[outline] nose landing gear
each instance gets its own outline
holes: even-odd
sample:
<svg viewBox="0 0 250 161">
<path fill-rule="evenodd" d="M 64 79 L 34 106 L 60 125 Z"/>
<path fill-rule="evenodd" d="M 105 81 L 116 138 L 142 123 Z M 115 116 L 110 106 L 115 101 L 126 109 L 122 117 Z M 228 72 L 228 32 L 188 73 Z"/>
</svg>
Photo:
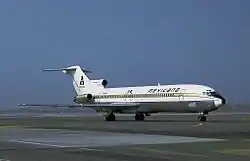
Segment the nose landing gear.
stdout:
<svg viewBox="0 0 250 161">
<path fill-rule="evenodd" d="M 206 112 L 202 112 L 201 114 L 200 112 L 197 118 L 200 122 L 204 122 L 207 121 L 207 117 L 205 115 L 209 113 Z"/>
</svg>

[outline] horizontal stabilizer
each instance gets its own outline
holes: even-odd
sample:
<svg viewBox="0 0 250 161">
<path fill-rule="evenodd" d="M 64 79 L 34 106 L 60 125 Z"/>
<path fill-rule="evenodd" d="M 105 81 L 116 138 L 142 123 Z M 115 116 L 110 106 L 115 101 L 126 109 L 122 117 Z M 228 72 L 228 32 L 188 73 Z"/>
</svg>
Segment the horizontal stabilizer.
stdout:
<svg viewBox="0 0 250 161">
<path fill-rule="evenodd" d="M 17 106 L 28 107 L 62 107 L 75 108 L 79 107 L 86 108 L 91 108 L 95 109 L 99 108 L 113 110 L 120 110 L 124 109 L 135 108 L 139 107 L 139 104 L 137 103 L 108 103 L 100 104 L 102 103 L 98 103 L 96 104 L 20 104 Z"/>
<path fill-rule="evenodd" d="M 73 105 L 69 104 L 68 105 L 66 104 L 20 104 L 17 106 L 28 107 L 67 107 L 71 108 L 76 107 L 82 107 L 82 106 L 78 104 L 73 104 L 75 105 L 71 104 Z"/>
<path fill-rule="evenodd" d="M 57 69 L 53 68 L 44 69 L 41 71 L 61 71 L 65 73 L 68 72 L 72 71 L 76 71 L 78 68 L 82 70 L 83 72 L 87 73 L 91 73 L 91 71 L 86 69 L 84 69 L 79 66 L 72 66 L 65 68 L 61 68 Z"/>
</svg>

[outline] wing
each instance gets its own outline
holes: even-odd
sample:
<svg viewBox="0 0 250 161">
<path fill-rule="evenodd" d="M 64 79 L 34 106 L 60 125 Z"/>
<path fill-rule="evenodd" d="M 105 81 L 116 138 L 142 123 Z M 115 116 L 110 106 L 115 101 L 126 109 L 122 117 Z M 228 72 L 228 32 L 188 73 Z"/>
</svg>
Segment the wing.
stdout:
<svg viewBox="0 0 250 161">
<path fill-rule="evenodd" d="M 94 104 L 20 104 L 17 106 L 28 107 L 62 107 L 75 108 L 79 107 L 84 108 L 91 108 L 95 110 L 114 110 L 112 111 L 120 110 L 135 109 L 139 107 L 139 104 L 135 103 L 106 103 L 104 104 L 98 103 Z"/>
</svg>

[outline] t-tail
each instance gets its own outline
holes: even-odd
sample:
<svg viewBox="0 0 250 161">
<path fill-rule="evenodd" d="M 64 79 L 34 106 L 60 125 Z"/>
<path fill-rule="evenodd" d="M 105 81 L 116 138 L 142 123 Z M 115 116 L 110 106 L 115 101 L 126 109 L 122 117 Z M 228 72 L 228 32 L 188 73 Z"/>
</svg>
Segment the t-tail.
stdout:
<svg viewBox="0 0 250 161">
<path fill-rule="evenodd" d="M 84 69 L 83 70 L 80 66 L 76 65 L 77 66 L 71 66 L 66 68 L 56 69 L 45 69 L 41 71 L 60 71 L 72 77 L 73 85 L 77 94 L 78 95 L 83 94 L 89 92 L 94 92 L 92 91 L 103 89 L 104 87 L 93 83 L 93 81 L 89 79 L 89 77 L 84 73 L 91 73 L 91 71 Z"/>
</svg>

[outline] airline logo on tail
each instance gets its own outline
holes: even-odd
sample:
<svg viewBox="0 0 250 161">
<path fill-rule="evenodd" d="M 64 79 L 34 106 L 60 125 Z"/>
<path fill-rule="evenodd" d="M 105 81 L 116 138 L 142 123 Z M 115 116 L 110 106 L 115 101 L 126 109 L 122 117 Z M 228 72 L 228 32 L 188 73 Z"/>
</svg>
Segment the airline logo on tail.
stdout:
<svg viewBox="0 0 250 161">
<path fill-rule="evenodd" d="M 71 66 L 66 68 L 58 69 L 45 69 L 42 71 L 60 71 L 72 77 L 73 85 L 77 94 L 79 95 L 84 93 L 101 89 L 105 88 L 108 82 L 104 79 L 96 80 L 90 80 L 86 73 L 91 73 L 91 71 L 84 69 L 77 65 L 78 66 Z"/>
<path fill-rule="evenodd" d="M 81 76 L 81 79 L 79 83 L 80 84 L 79 88 L 80 88 L 84 87 L 82 88 L 86 87 L 84 85 L 84 78 L 85 77 Z"/>
</svg>

